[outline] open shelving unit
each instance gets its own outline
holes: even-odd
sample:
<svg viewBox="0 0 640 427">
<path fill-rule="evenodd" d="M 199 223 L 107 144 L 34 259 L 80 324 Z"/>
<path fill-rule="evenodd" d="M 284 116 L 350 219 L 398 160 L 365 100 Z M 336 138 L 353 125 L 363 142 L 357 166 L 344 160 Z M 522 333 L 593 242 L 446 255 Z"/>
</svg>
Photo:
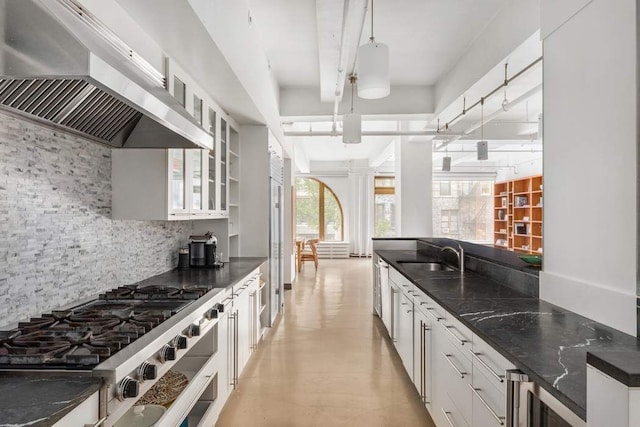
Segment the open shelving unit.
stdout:
<svg viewBox="0 0 640 427">
<path fill-rule="evenodd" d="M 530 254 L 541 254 L 543 246 L 543 182 L 542 175 L 528 177 L 494 184 L 494 246 L 518 252 Z"/>
<path fill-rule="evenodd" d="M 240 217 L 239 213 L 240 205 L 240 140 L 239 133 L 230 127 L 229 149 L 228 153 L 229 169 L 229 198 L 228 202 L 229 222 L 229 252 L 230 256 L 238 256 L 239 250 L 239 233 Z"/>
</svg>

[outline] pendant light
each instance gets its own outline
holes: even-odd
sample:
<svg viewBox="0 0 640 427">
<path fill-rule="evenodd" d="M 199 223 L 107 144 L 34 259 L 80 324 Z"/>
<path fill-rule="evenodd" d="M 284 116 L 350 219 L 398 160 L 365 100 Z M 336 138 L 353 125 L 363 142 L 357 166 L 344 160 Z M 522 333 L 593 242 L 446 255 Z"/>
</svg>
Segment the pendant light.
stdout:
<svg viewBox="0 0 640 427">
<path fill-rule="evenodd" d="M 373 0 L 371 0 L 371 35 L 368 43 L 360 46 L 357 53 L 358 57 L 358 74 L 359 78 L 358 91 L 358 97 L 365 99 L 376 99 L 383 98 L 389 95 L 390 91 L 389 60 L 389 51 L 388 46 L 375 41 L 373 29 Z"/>
<path fill-rule="evenodd" d="M 481 140 L 477 142 L 477 160 L 488 160 L 488 141 L 484 140 L 484 96 L 481 100 Z"/>
<path fill-rule="evenodd" d="M 448 154 L 448 147 L 445 147 L 445 157 L 443 157 L 442 162 L 442 171 L 446 171 L 447 172 L 451 171 L 451 158 Z"/>
<path fill-rule="evenodd" d="M 361 142 L 361 115 L 354 112 L 353 104 L 354 98 L 354 86 L 357 80 L 356 76 L 352 75 L 348 78 L 351 84 L 351 107 L 350 112 L 343 115 L 343 144 L 356 144 Z"/>
</svg>

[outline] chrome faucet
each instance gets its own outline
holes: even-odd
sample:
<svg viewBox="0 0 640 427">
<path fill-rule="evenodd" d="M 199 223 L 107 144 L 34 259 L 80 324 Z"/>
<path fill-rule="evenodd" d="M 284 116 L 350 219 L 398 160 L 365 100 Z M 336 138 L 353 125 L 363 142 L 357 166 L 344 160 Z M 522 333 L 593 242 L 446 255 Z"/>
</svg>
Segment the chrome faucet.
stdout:
<svg viewBox="0 0 640 427">
<path fill-rule="evenodd" d="M 441 247 L 441 252 L 443 252 L 447 250 L 449 250 L 455 253 L 457 257 L 459 266 L 460 274 L 464 273 L 464 251 L 463 247 L 459 244 L 458 245 L 458 250 L 450 246 L 446 246 L 442 248 Z"/>
</svg>

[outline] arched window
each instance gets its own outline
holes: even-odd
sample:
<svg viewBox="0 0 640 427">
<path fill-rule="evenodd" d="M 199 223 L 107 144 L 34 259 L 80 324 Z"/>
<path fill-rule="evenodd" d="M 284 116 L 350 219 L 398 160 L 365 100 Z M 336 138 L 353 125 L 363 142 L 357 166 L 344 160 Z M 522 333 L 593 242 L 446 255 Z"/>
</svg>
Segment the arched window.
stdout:
<svg viewBox="0 0 640 427">
<path fill-rule="evenodd" d="M 296 198 L 296 237 L 307 239 L 318 239 L 326 241 L 342 241 L 344 238 L 343 225 L 343 213 L 341 205 L 334 192 L 322 182 L 313 178 L 304 178 L 298 177 L 295 182 Z"/>
</svg>

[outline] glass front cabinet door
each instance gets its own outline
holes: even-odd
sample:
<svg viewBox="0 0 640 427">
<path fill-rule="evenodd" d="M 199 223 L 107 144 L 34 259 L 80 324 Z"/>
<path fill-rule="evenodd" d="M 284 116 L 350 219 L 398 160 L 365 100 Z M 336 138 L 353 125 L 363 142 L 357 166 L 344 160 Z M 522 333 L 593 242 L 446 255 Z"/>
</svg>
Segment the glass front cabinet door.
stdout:
<svg viewBox="0 0 640 427">
<path fill-rule="evenodd" d="M 212 150 L 200 149 L 168 149 L 169 199 L 169 217 L 175 219 L 221 218 L 228 216 L 228 146 L 229 124 L 210 108 L 206 118 L 209 123 L 208 129 L 214 138 L 214 146 Z"/>
<path fill-rule="evenodd" d="M 187 203 L 187 172 L 186 174 L 187 165 L 185 157 L 185 150 L 181 149 L 168 149 L 169 189 L 169 216 L 184 216 L 189 214 L 189 209 Z"/>
</svg>

